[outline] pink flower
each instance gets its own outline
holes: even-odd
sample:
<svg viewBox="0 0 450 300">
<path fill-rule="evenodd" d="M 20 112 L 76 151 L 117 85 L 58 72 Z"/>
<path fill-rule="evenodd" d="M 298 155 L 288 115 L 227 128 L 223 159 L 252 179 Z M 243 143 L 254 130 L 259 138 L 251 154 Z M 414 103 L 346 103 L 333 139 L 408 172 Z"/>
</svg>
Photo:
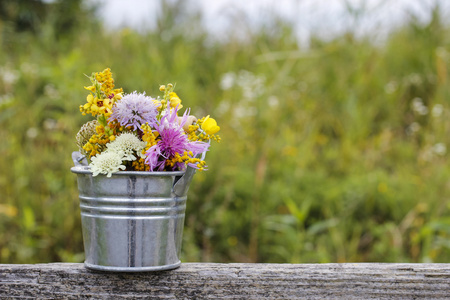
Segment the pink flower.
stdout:
<svg viewBox="0 0 450 300">
<path fill-rule="evenodd" d="M 167 160 L 173 158 L 177 153 L 182 156 L 186 152 L 191 153 L 190 157 L 194 157 L 201 153 L 207 151 L 209 147 L 208 143 L 196 141 L 197 142 L 189 141 L 187 136 L 183 129 L 183 126 L 188 118 L 189 111 L 185 112 L 180 122 L 179 123 L 177 113 L 178 107 L 171 112 L 168 108 L 167 114 L 162 117 L 159 123 L 154 126 L 159 135 L 159 139 L 156 145 L 153 146 L 146 151 L 146 158 L 145 162 L 150 166 L 150 170 L 155 171 L 163 171 Z M 177 163 L 171 170 L 183 170 L 186 166 L 182 163 Z M 197 167 L 192 164 L 188 164 L 195 168 Z"/>
</svg>

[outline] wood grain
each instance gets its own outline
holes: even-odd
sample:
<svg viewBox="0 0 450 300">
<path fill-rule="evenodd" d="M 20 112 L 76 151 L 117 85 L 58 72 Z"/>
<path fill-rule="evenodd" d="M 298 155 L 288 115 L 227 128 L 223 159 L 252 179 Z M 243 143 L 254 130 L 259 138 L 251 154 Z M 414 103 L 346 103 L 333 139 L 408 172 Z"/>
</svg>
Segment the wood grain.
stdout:
<svg viewBox="0 0 450 300">
<path fill-rule="evenodd" d="M 136 299 L 151 298 L 174 299 L 450 299 L 450 264 L 387 264 L 369 263 L 353 264 L 349 263 L 341 264 L 225 264 L 203 263 L 184 263 L 179 269 L 153 273 L 111 273 L 90 271 L 81 264 L 59 263 L 30 265 L 0 265 L 0 297 L 4 298 L 37 299 L 110 299 L 125 298 Z"/>
</svg>

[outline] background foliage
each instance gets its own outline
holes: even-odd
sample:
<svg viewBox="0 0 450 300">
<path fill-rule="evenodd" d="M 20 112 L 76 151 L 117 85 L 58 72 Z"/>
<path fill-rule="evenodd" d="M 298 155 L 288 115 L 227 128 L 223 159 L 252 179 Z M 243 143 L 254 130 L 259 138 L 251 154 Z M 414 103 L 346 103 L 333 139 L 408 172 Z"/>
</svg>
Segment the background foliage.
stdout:
<svg viewBox="0 0 450 300">
<path fill-rule="evenodd" d="M 88 79 L 83 75 L 111 67 L 118 86 L 129 92 L 136 90 L 157 96 L 159 84 L 177 82 L 177 93 L 196 115 L 213 114 L 221 127 L 222 141 L 207 155 L 210 171 L 198 174 L 190 189 L 183 244 L 183 261 L 246 262 L 448 262 L 450 258 L 450 174 L 448 150 L 450 143 L 450 94 L 448 71 L 450 64 L 450 27 L 441 20 L 438 6 L 433 10 L 430 23 L 422 24 L 412 17 L 408 23 L 392 32 L 384 43 L 373 44 L 370 35 L 358 39 L 350 31 L 327 41 L 314 35 L 307 50 L 300 48 L 290 23 L 275 18 L 258 30 L 234 26 L 226 38 L 213 37 L 202 24 L 199 13 L 185 13 L 184 2 L 162 2 L 163 9 L 155 29 L 140 33 L 127 29 L 114 32 L 102 30 L 99 22 L 81 0 L 63 1 L 47 4 L 37 1 L 0 1 L 0 263 L 83 262 L 82 241 L 75 174 L 70 173 L 72 151 L 76 150 L 75 135 L 81 125 L 91 119 L 78 113 L 78 106 L 86 100 Z"/>
</svg>

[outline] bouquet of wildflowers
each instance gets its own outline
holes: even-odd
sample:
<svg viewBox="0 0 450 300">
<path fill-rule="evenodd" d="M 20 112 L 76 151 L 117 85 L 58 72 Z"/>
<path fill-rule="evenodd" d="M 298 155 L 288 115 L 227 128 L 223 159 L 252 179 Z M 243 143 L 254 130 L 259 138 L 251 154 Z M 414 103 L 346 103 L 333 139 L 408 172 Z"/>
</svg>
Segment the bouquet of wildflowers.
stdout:
<svg viewBox="0 0 450 300">
<path fill-rule="evenodd" d="M 85 104 L 80 106 L 80 110 L 83 115 L 90 114 L 97 119 L 83 125 L 77 135 L 77 144 L 81 152 L 88 160 L 93 176 L 104 174 L 110 177 L 113 173 L 121 170 L 136 171 L 176 171 L 183 170 L 188 166 L 201 170 L 207 169 L 205 161 L 199 157 L 209 149 L 211 140 L 220 141 L 220 137 L 216 134 L 220 129 L 215 120 L 208 116 L 198 119 L 190 114 L 190 108 L 181 114 L 182 105 L 181 100 L 174 91 L 174 84 L 161 85 L 159 90 L 163 93 L 162 97 L 153 98 L 143 93 L 134 92 L 126 95 L 121 88 L 115 89 L 111 71 L 108 67 L 102 72 L 93 73 L 89 78 L 92 84 L 84 88 L 90 91 Z"/>
</svg>

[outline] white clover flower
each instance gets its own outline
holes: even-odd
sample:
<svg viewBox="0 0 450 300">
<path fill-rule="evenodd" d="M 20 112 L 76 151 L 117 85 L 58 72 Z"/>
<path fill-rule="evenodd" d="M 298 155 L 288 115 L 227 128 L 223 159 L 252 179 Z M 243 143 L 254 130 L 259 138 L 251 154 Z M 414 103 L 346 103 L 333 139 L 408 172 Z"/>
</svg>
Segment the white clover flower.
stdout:
<svg viewBox="0 0 450 300">
<path fill-rule="evenodd" d="M 117 172 L 120 170 L 125 170 L 126 166 L 122 165 L 122 157 L 120 153 L 114 152 L 110 152 L 106 151 L 91 158 L 91 162 L 90 166 L 94 176 L 101 174 L 107 175 L 107 177 L 111 177 L 112 173 Z"/>
<path fill-rule="evenodd" d="M 136 156 L 133 154 L 137 153 L 138 157 L 145 158 L 145 154 L 142 154 L 142 150 L 145 148 L 146 144 L 145 142 L 140 140 L 135 134 L 131 133 L 122 133 L 121 135 L 117 136 L 115 140 L 108 144 L 107 145 L 107 152 L 114 152 L 122 155 L 122 160 L 132 161 L 136 160 Z"/>
</svg>

